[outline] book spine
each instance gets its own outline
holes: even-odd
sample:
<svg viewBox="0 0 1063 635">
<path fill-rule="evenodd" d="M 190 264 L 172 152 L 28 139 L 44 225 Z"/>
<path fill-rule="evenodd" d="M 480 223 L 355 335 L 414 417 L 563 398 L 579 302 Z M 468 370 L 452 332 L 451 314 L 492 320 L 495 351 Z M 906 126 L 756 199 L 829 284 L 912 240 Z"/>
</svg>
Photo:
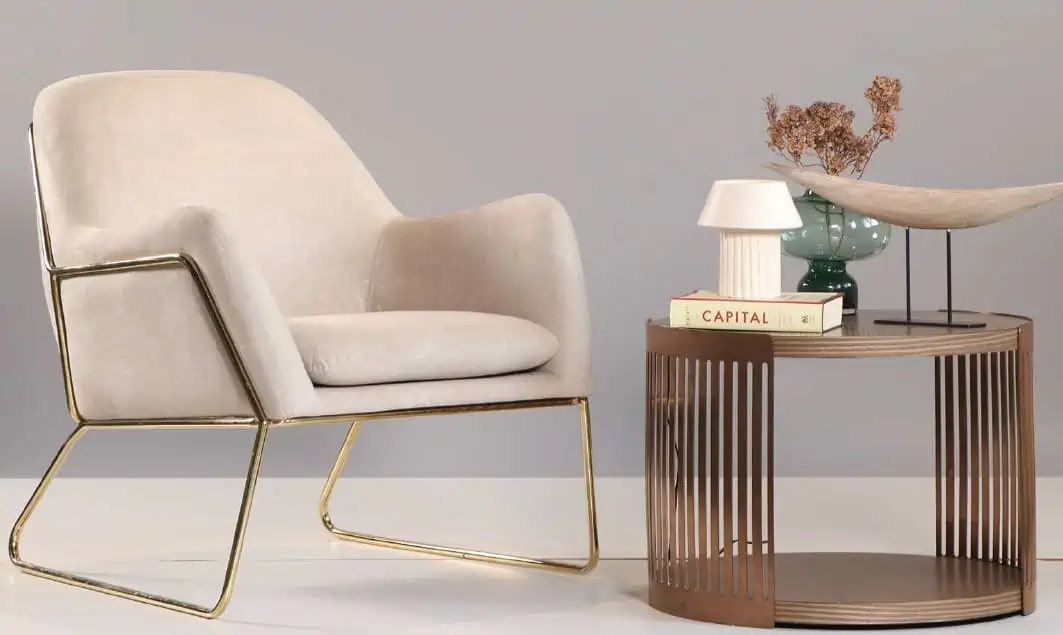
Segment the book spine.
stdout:
<svg viewBox="0 0 1063 635">
<path fill-rule="evenodd" d="M 818 304 L 731 300 L 724 302 L 704 300 L 694 300 L 672 299 L 670 307 L 670 324 L 674 327 L 756 331 L 823 333 L 823 304 Z"/>
</svg>

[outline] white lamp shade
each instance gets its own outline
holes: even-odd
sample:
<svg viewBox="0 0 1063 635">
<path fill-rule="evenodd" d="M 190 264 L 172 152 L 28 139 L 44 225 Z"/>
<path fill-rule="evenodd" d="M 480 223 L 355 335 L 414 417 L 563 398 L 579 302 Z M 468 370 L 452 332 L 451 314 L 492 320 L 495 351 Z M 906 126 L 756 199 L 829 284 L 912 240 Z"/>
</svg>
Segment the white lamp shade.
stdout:
<svg viewBox="0 0 1063 635">
<path fill-rule="evenodd" d="M 697 225 L 729 229 L 753 231 L 777 231 L 801 227 L 802 222 L 785 182 L 776 180 L 742 179 L 729 179 L 714 182 Z"/>
</svg>

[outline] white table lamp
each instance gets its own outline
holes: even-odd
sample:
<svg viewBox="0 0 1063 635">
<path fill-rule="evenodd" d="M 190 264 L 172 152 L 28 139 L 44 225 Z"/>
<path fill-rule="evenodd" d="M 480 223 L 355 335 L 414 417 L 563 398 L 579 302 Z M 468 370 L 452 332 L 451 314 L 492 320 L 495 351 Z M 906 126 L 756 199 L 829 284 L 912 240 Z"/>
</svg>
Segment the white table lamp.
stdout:
<svg viewBox="0 0 1063 635">
<path fill-rule="evenodd" d="M 802 222 L 785 182 L 773 180 L 733 179 L 715 181 L 697 224 L 720 229 L 719 282 L 717 291 L 723 296 L 750 299 L 767 299 L 781 296 L 781 230 L 802 227 Z"/>
</svg>

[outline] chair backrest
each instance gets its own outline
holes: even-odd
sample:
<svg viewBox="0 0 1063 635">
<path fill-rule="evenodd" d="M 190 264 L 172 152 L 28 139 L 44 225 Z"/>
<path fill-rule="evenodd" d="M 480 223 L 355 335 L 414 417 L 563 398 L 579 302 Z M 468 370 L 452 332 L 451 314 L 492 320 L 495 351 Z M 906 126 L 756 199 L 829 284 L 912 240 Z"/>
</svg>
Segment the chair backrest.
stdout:
<svg viewBox="0 0 1063 635">
<path fill-rule="evenodd" d="M 42 90 L 33 109 L 33 127 L 40 187 L 56 264 L 62 265 L 77 227 L 109 227 L 137 222 L 139 218 L 187 205 L 213 208 L 230 218 L 259 262 L 283 312 L 292 315 L 364 311 L 373 251 L 383 225 L 398 214 L 364 166 L 326 119 L 294 92 L 272 81 L 244 74 L 203 71 L 132 71 L 85 75 L 60 81 Z"/>
</svg>

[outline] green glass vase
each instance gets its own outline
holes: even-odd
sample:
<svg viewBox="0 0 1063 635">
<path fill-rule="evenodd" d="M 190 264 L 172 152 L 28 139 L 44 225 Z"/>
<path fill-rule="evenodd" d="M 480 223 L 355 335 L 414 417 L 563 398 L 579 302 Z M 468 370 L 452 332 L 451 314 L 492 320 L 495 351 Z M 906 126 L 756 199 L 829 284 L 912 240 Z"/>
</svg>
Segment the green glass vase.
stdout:
<svg viewBox="0 0 1063 635">
<path fill-rule="evenodd" d="M 890 241 L 891 225 L 834 204 L 809 189 L 793 200 L 802 221 L 802 227 L 782 232 L 782 249 L 787 255 L 807 261 L 808 270 L 798 283 L 798 292 L 839 292 L 844 294 L 843 311 L 848 314 L 855 313 L 858 307 L 858 287 L 856 281 L 847 271 L 847 262 L 870 258 L 882 252 Z"/>
</svg>

